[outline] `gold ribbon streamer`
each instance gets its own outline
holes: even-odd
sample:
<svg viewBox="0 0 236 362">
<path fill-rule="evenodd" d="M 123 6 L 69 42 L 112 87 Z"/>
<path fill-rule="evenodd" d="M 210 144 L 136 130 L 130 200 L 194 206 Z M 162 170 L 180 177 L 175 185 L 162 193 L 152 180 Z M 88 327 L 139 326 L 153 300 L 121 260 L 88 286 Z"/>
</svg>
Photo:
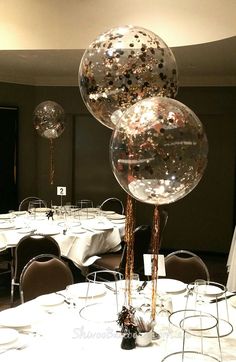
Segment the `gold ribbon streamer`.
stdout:
<svg viewBox="0 0 236 362">
<path fill-rule="evenodd" d="M 156 311 L 156 307 L 157 287 L 158 267 L 158 256 L 160 244 L 160 216 L 157 204 L 154 209 L 153 220 L 152 234 L 151 241 L 151 248 L 153 257 L 152 258 L 152 309 L 151 313 L 152 317 L 152 320 L 155 321 Z"/>
<path fill-rule="evenodd" d="M 132 197 L 128 194 L 127 196 L 126 211 L 125 237 L 124 237 L 127 247 L 125 272 L 127 300 L 128 300 L 128 305 L 131 305 L 131 282 L 133 273 L 134 259 L 134 228 L 135 224 L 134 207 L 134 201 Z"/>
<path fill-rule="evenodd" d="M 51 185 L 55 184 L 54 183 L 54 172 L 55 174 L 54 165 L 54 150 L 53 139 L 50 139 L 50 165 L 49 180 Z"/>
</svg>

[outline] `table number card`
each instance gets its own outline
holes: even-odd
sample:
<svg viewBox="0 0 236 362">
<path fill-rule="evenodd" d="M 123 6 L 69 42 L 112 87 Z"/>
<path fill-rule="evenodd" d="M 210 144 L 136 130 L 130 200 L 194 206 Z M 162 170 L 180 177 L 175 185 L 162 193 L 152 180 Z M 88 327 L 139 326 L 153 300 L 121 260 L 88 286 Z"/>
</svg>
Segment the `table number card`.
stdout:
<svg viewBox="0 0 236 362">
<path fill-rule="evenodd" d="M 57 195 L 60 196 L 66 196 L 66 187 L 58 186 L 57 187 Z"/>
<path fill-rule="evenodd" d="M 144 274 L 148 276 L 152 275 L 152 262 L 153 254 L 145 254 L 143 255 L 144 265 Z M 158 255 L 158 276 L 166 276 L 165 266 L 164 255 Z"/>
</svg>

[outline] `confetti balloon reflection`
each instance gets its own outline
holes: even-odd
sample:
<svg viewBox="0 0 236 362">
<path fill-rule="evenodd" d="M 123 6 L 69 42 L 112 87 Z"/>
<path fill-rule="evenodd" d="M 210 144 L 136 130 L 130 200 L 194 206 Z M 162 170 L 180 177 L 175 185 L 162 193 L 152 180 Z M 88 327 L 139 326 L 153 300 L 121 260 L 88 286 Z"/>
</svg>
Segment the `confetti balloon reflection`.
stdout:
<svg viewBox="0 0 236 362">
<path fill-rule="evenodd" d="M 136 102 L 148 97 L 161 96 L 174 97 L 177 93 L 178 87 L 177 66 L 174 56 L 172 52 L 160 37 L 148 30 L 139 27 L 131 26 L 125 26 L 112 29 L 96 38 L 85 52 L 80 63 L 79 74 L 79 84 L 82 97 L 88 109 L 96 119 L 109 128 L 114 129 L 117 122 L 124 111 Z"/>
<path fill-rule="evenodd" d="M 124 190 L 136 199 L 142 202 L 159 205 L 171 203 L 183 197 L 187 194 L 197 185 L 201 178 L 205 169 L 207 163 L 208 143 L 202 124 L 196 115 L 185 105 L 176 100 L 164 97 L 153 97 L 139 102 L 131 107 L 124 113 L 112 135 L 111 139 L 110 154 L 114 175 Z"/>
</svg>

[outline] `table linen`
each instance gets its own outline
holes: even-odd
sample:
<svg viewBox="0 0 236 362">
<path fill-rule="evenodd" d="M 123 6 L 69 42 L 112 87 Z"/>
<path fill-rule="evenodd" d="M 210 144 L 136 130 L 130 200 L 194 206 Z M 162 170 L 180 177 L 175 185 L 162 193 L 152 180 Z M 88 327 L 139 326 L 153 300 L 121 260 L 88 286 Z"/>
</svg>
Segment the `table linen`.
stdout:
<svg viewBox="0 0 236 362">
<path fill-rule="evenodd" d="M 92 361 L 98 359 L 105 362 L 112 361 L 151 359 L 160 362 L 162 358 L 175 348 L 182 349 L 182 339 L 180 331 L 176 331 L 171 335 L 168 331 L 168 326 L 166 316 L 159 315 L 156 322 L 155 330 L 160 334 L 161 338 L 153 341 L 149 347 L 137 347 L 132 350 L 122 350 L 120 346 L 122 337 L 119 332 L 119 328 L 115 320 L 112 323 L 107 321 L 109 314 L 106 306 L 114 306 L 116 296 L 107 288 L 105 294 L 99 295 L 86 302 L 86 298 L 77 298 L 75 301 L 75 308 L 72 304 L 63 303 L 51 305 L 48 301 L 46 305 L 42 305 L 40 301 L 40 297 L 15 308 L 9 310 L 9 315 L 20 314 L 22 319 L 31 320 L 30 327 L 22 328 L 23 332 L 28 333 L 28 335 L 22 334 L 25 339 L 26 348 L 19 350 L 11 350 L 1 355 L 1 362 L 16 360 L 21 361 L 40 361 L 52 359 L 53 361 L 80 360 Z M 220 339 L 221 344 L 223 361 L 228 362 L 235 362 L 236 358 L 236 334 L 234 330 L 231 334 Z M 94 304 L 104 304 L 103 313 L 99 316 L 97 322 L 90 320 L 86 320 L 80 312 L 87 306 Z M 186 292 L 178 294 L 168 294 L 172 299 L 173 311 L 177 311 L 184 308 L 186 304 Z M 132 303 L 135 307 L 145 300 L 150 290 L 145 288 L 146 291 L 133 298 Z M 231 322 L 236 328 L 236 309 L 229 302 L 229 313 Z M 215 313 L 216 306 L 211 304 L 206 304 L 206 310 L 210 313 Z M 205 343 L 213 346 L 217 346 L 217 340 L 210 338 Z M 225 308 L 224 302 L 220 302 L 218 306 L 223 315 Z M 122 294 L 119 294 L 119 308 L 123 305 Z M 0 326 L 3 320 L 4 311 L 0 313 Z M 60 293 L 68 297 L 68 289 Z M 18 332 L 21 333 L 20 327 Z"/>
<path fill-rule="evenodd" d="M 121 247 L 121 238 L 124 234 L 125 220 L 124 220 L 119 224 L 114 224 L 106 218 L 96 218 L 96 217 L 86 220 L 77 221 L 75 220 L 56 218 L 56 220 L 49 220 L 44 216 L 34 219 L 21 214 L 13 220 L 10 225 L 6 224 L 6 228 L 3 227 L 3 222 L 0 231 L 0 241 L 7 247 L 15 247 L 21 238 L 31 232 L 33 235 L 39 233 L 50 235 L 57 241 L 60 247 L 62 255 L 70 259 L 81 269 L 85 268 L 92 264 L 99 256 L 99 254 L 118 251 Z"/>
<path fill-rule="evenodd" d="M 236 291 L 236 225 L 235 227 L 229 253 L 227 261 L 227 268 L 228 274 L 227 283 L 226 285 L 228 290 L 232 292 Z"/>
</svg>

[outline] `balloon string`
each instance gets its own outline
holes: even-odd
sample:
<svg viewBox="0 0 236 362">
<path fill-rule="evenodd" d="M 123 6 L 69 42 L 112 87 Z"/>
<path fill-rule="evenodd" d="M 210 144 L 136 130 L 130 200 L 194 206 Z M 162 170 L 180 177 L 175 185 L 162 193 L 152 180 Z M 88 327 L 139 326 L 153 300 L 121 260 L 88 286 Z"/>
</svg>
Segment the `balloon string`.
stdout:
<svg viewBox="0 0 236 362">
<path fill-rule="evenodd" d="M 134 227 L 135 223 L 134 210 L 134 201 L 132 197 L 128 194 L 127 193 L 126 214 L 125 236 L 124 238 L 126 243 L 127 252 L 126 253 L 125 278 L 126 280 L 126 293 L 128 304 L 129 305 L 131 305 L 131 282 L 133 273 L 134 261 Z"/>
<path fill-rule="evenodd" d="M 153 221 L 152 234 L 151 240 L 152 258 L 152 311 L 151 309 L 152 320 L 155 321 L 156 311 L 156 307 L 157 287 L 158 267 L 158 256 L 160 244 L 160 216 L 157 204 L 154 209 Z"/>
<path fill-rule="evenodd" d="M 52 186 L 54 183 L 54 172 L 55 174 L 54 167 L 54 150 L 53 141 L 54 140 L 50 139 L 50 171 L 49 175 L 50 183 Z"/>
</svg>

